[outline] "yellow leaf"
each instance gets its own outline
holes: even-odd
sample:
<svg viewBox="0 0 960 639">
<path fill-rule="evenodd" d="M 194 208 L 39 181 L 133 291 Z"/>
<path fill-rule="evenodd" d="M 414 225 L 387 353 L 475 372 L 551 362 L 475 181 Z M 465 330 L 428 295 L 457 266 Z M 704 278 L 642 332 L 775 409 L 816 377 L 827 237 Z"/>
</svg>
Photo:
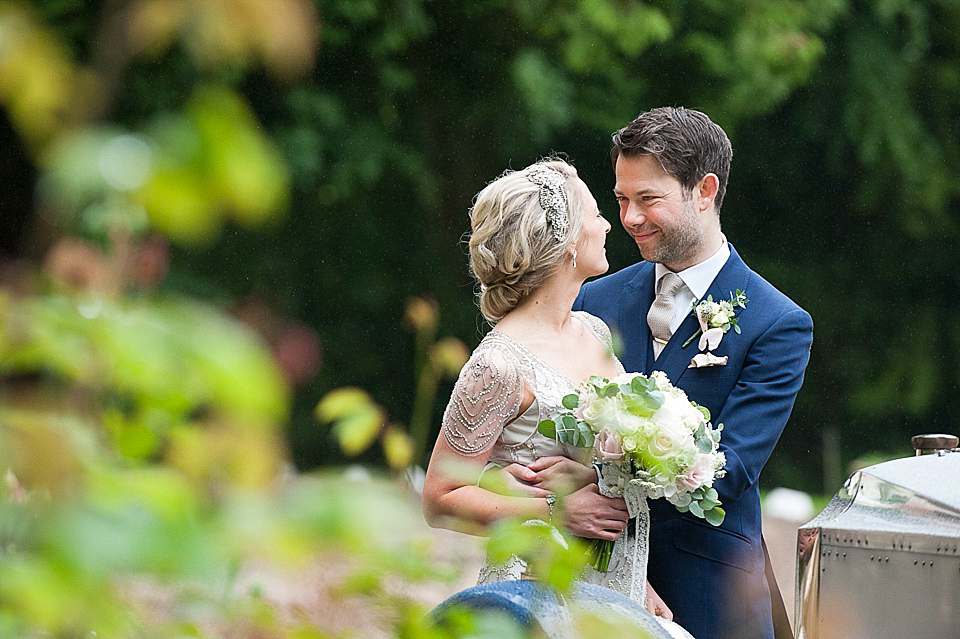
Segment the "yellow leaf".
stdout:
<svg viewBox="0 0 960 639">
<path fill-rule="evenodd" d="M 445 375 L 452 376 L 457 376 L 469 357 L 469 353 L 464 343 L 460 339 L 449 337 L 441 340 L 434 344 L 431 350 L 431 360 L 438 371 Z"/>
<path fill-rule="evenodd" d="M 349 455 L 357 455 L 371 445 L 379 434 L 385 420 L 385 414 L 376 404 L 366 404 L 334 424 L 334 431 L 344 452 Z"/>
<path fill-rule="evenodd" d="M 316 417 L 321 421 L 328 422 L 336 420 L 356 411 L 362 406 L 373 403 L 372 399 L 367 392 L 359 388 L 351 387 L 344 387 L 329 392 L 318 404 L 315 410 Z"/>
<path fill-rule="evenodd" d="M 382 445 L 387 462 L 391 468 L 398 469 L 406 468 L 412 462 L 414 449 L 412 440 L 406 433 L 392 426 L 387 428 L 382 439 Z"/>
<path fill-rule="evenodd" d="M 437 325 L 439 313 L 438 306 L 435 301 L 420 297 L 414 297 L 409 300 L 406 307 L 405 319 L 410 326 L 417 332 L 424 331 L 433 331 Z"/>
</svg>

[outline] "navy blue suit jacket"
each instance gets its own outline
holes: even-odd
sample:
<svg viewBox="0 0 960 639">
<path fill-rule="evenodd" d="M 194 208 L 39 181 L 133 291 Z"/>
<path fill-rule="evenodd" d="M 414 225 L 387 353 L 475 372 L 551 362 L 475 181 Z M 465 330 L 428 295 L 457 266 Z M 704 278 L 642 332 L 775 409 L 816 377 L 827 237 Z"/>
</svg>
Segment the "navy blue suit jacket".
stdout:
<svg viewBox="0 0 960 639">
<path fill-rule="evenodd" d="M 750 301 L 737 314 L 741 334 L 730 329 L 713 353 L 728 357 L 727 366 L 688 368 L 691 359 L 698 351 L 696 338 L 685 348 L 680 347 L 700 327 L 691 313 L 683 322 L 655 361 L 646 316 L 654 297 L 655 265 L 645 261 L 584 285 L 574 307 L 601 317 L 621 340 L 621 359 L 626 371 L 646 373 L 661 370 L 694 401 L 710 410 L 713 424 L 724 424 L 720 446 L 727 456 L 726 476 L 714 483 L 727 516 L 719 529 L 691 515 L 678 513 L 665 499 L 651 501 L 649 581 L 674 612 L 676 621 L 688 629 L 697 639 L 773 637 L 769 592 L 764 576 L 764 559 L 761 543 L 761 513 L 758 478 L 781 434 L 802 383 L 811 350 L 813 325 L 810 315 L 745 265 L 731 244 L 731 254 L 707 292 L 716 301 L 727 299 L 739 288 Z"/>
</svg>

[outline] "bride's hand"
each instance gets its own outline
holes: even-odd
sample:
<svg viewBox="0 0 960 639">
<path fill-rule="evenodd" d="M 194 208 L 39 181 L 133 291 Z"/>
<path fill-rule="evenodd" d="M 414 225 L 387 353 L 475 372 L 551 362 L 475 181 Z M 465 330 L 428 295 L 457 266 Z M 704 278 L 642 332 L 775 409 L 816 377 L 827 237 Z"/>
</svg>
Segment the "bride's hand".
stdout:
<svg viewBox="0 0 960 639">
<path fill-rule="evenodd" d="M 513 463 L 505 467 L 497 470 L 498 478 L 505 488 L 504 494 L 543 498 L 552 492 L 544 486 L 537 485 L 537 473 L 522 464 Z"/>
<path fill-rule="evenodd" d="M 533 480 L 525 479 L 534 485 L 556 494 L 570 494 L 589 484 L 595 484 L 597 480 L 596 472 L 592 466 L 586 466 L 572 459 L 562 456 L 541 457 L 525 467 L 535 473 Z"/>
<path fill-rule="evenodd" d="M 561 506 L 563 526 L 572 533 L 582 538 L 616 540 L 621 536 L 629 517 L 625 501 L 621 498 L 614 498 L 601 495 L 597 484 L 588 484 L 563 499 Z"/>
<path fill-rule="evenodd" d="M 652 614 L 666 619 L 672 621 L 674 617 L 672 612 L 662 599 L 653 588 L 649 581 L 647 581 L 646 610 Z"/>
</svg>

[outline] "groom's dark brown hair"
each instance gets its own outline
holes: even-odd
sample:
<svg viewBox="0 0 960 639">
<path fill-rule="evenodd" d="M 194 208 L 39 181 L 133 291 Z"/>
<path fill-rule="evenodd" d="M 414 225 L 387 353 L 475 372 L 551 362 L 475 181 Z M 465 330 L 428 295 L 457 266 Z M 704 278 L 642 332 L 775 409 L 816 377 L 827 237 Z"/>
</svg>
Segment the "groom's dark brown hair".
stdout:
<svg viewBox="0 0 960 639">
<path fill-rule="evenodd" d="M 655 157 L 665 172 L 679 181 L 683 188 L 685 195 L 689 195 L 706 174 L 713 173 L 718 176 L 719 186 L 714 205 L 718 214 L 725 194 L 732 156 L 732 146 L 725 132 L 702 112 L 681 107 L 660 107 L 642 113 L 629 124 L 612 135 L 611 159 L 614 167 L 619 156 L 630 157 L 650 155 Z"/>
</svg>

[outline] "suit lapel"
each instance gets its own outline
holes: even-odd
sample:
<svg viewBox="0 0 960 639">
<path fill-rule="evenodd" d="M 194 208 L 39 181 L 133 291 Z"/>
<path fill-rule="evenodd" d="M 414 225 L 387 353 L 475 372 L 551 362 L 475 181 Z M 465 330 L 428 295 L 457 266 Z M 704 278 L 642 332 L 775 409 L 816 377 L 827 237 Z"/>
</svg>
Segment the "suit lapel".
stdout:
<svg viewBox="0 0 960 639">
<path fill-rule="evenodd" d="M 692 312 L 687 316 L 675 332 L 653 365 L 653 369 L 663 371 L 674 385 L 687 369 L 691 360 L 699 351 L 696 339 L 685 348 L 681 346 L 699 329 L 699 324 L 694 316 Z M 729 298 L 731 293 L 737 290 L 745 290 L 749 276 L 749 271 L 730 243 L 730 256 L 708 289 L 707 293 L 701 300 L 711 295 L 715 301 Z M 647 342 L 651 340 L 649 330 L 646 330 Z"/>
<path fill-rule="evenodd" d="M 697 353 L 695 340 L 685 348 L 680 348 L 694 333 L 700 326 L 691 312 L 673 334 L 653 366 L 654 370 L 662 370 L 671 382 L 676 385 L 680 377 L 685 371 L 692 357 Z"/>
<path fill-rule="evenodd" d="M 630 358 L 625 360 L 635 363 L 635 367 L 627 364 L 629 370 L 634 370 L 645 374 L 649 373 L 653 362 L 652 339 L 646 320 L 646 314 L 653 302 L 654 296 L 654 270 L 651 263 L 650 268 L 642 269 L 626 288 L 625 294 L 629 303 L 620 305 L 619 326 L 625 329 L 632 329 L 632 335 L 622 335 L 625 347 L 631 344 L 635 345 L 635 350 L 627 348 Z"/>
</svg>

